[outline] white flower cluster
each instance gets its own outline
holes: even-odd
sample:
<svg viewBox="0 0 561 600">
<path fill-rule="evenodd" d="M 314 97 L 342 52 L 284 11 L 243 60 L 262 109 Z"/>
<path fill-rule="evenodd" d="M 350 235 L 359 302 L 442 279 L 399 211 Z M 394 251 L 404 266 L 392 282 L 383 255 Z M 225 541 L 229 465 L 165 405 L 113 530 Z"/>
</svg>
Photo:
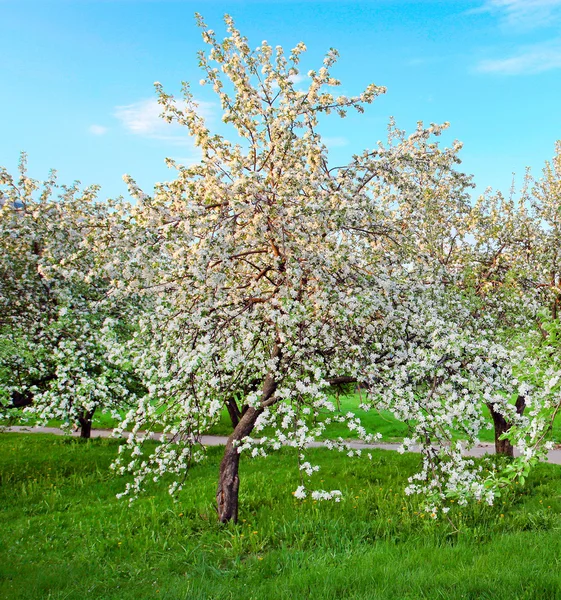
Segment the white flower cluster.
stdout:
<svg viewBox="0 0 561 600">
<path fill-rule="evenodd" d="M 114 338 L 122 338 L 130 328 L 125 304 L 107 298 L 109 278 L 100 276 L 96 269 L 95 258 L 86 247 L 88 237 L 95 235 L 117 204 L 96 201 L 97 187 L 92 187 L 80 192 L 77 187 L 57 187 L 55 173 L 42 185 L 26 176 L 26 155 L 22 155 L 18 182 L 5 169 L 0 170 L 0 270 L 2 277 L 0 288 L 0 375 L 1 390 L 0 417 L 10 415 L 2 407 L 26 405 L 25 411 L 43 423 L 53 419 L 62 420 L 65 426 L 77 425 L 87 430 L 97 409 L 109 412 L 115 418 L 119 418 L 119 409 L 135 403 L 134 380 L 125 355 L 110 357 L 106 345 L 107 331 Z"/>
</svg>

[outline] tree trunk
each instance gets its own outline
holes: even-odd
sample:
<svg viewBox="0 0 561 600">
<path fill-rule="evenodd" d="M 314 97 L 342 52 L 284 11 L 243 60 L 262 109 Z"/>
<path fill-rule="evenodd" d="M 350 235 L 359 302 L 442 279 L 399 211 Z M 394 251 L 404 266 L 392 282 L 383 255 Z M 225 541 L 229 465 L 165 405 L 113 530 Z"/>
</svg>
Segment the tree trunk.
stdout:
<svg viewBox="0 0 561 600">
<path fill-rule="evenodd" d="M 34 395 L 28 388 L 25 392 L 13 391 L 11 395 L 11 399 L 12 403 L 7 408 L 20 408 L 31 405 L 33 403 Z M 46 389 L 48 383 L 56 378 L 52 373 L 39 379 L 32 380 L 28 383 L 28 387 L 34 386 L 42 390 Z"/>
<path fill-rule="evenodd" d="M 28 406 L 33 403 L 33 394 L 27 390 L 23 393 L 16 391 L 12 391 L 11 398 L 12 404 L 7 407 L 10 408 L 20 408 Z"/>
<path fill-rule="evenodd" d="M 93 416 L 95 411 L 95 409 L 91 411 L 83 411 L 81 415 L 78 418 L 80 426 L 80 437 L 84 439 L 88 439 L 91 437 L 92 421 Z"/>
<path fill-rule="evenodd" d="M 239 467 L 240 454 L 238 453 L 238 449 L 234 444 L 250 434 L 254 427 L 256 420 L 263 410 L 262 408 L 248 408 L 231 435 L 227 441 L 223 457 L 220 466 L 219 484 L 216 495 L 218 518 L 220 522 L 225 523 L 229 521 L 237 522 L 238 518 Z"/>
<path fill-rule="evenodd" d="M 491 407 L 491 414 L 494 423 L 495 445 L 495 453 L 498 455 L 502 455 L 512 457 L 514 456 L 514 448 L 508 439 L 500 439 L 500 436 L 505 433 L 510 429 L 510 425 L 502 414 L 495 412 Z"/>
<path fill-rule="evenodd" d="M 226 408 L 227 408 L 232 425 L 233 429 L 235 429 L 239 423 L 242 413 L 239 409 L 237 404 L 235 400 L 231 398 L 226 403 Z"/>
<path fill-rule="evenodd" d="M 495 411 L 492 405 L 488 405 L 494 423 L 495 445 L 495 453 L 498 455 L 502 455 L 510 457 L 514 457 L 514 448 L 509 439 L 500 439 L 501 435 L 509 431 L 511 424 L 507 421 L 503 415 Z M 525 408 L 525 400 L 523 396 L 518 396 L 515 406 L 518 415 L 522 415 Z"/>
<path fill-rule="evenodd" d="M 225 523 L 230 521 L 237 522 L 238 518 L 239 478 L 239 465 L 240 455 L 236 444 L 251 433 L 259 416 L 265 408 L 274 404 L 277 400 L 274 395 L 277 388 L 277 382 L 270 372 L 266 377 L 263 386 L 260 404 L 258 408 L 244 406 L 241 416 L 234 430 L 227 441 L 220 467 L 219 481 L 216 496 L 218 518 L 220 522 Z M 275 343 L 271 356 L 280 360 L 281 352 L 279 345 Z"/>
</svg>

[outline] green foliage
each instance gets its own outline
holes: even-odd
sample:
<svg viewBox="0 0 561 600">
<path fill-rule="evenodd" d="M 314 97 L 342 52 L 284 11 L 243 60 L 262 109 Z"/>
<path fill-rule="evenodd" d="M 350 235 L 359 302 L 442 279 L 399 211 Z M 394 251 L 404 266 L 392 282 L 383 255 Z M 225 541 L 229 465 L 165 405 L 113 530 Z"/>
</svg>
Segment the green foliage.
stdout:
<svg viewBox="0 0 561 600">
<path fill-rule="evenodd" d="M 344 501 L 339 503 L 298 502 L 290 495 L 298 476 L 295 459 L 288 450 L 267 458 L 243 462 L 240 525 L 219 526 L 213 505 L 221 448 L 209 449 L 209 460 L 192 468 L 188 484 L 175 503 L 159 485 L 130 506 L 114 499 L 123 484 L 106 469 L 116 450 L 116 440 L 82 440 L 35 435 L 2 434 L 0 440 L 0 597 L 18 599 L 97 598 L 123 600 L 136 598 L 243 599 L 279 598 L 364 599 L 428 598 L 559 599 L 560 582 L 558 558 L 561 554 L 561 467 L 539 465 L 524 485 L 506 492 L 495 507 L 477 503 L 464 509 L 451 505 L 450 520 L 433 521 L 427 513 L 420 512 L 417 498 L 403 498 L 402 490 L 408 475 L 414 472 L 420 457 L 377 451 L 372 457 L 352 460 L 332 452 L 318 476 L 328 489 L 343 483 Z M 326 450 L 315 450 L 311 454 L 324 455 Z"/>
</svg>

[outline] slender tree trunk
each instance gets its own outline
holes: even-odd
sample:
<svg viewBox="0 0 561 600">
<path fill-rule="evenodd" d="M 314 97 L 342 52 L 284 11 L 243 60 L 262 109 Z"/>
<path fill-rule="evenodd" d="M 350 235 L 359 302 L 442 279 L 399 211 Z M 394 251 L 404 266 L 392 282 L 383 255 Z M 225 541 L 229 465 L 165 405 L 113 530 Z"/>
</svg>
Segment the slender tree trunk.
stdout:
<svg viewBox="0 0 561 600">
<path fill-rule="evenodd" d="M 272 374 L 268 374 L 263 384 L 261 400 L 258 408 L 244 406 L 238 422 L 227 441 L 220 467 L 219 481 L 216 496 L 218 518 L 221 523 L 232 521 L 236 523 L 238 519 L 239 477 L 239 465 L 240 455 L 236 444 L 251 433 L 259 416 L 266 407 L 273 405 L 276 401 L 274 394 L 277 388 L 277 382 Z M 280 360 L 281 352 L 279 345 L 275 343 L 271 356 Z"/>
<path fill-rule="evenodd" d="M 498 455 L 502 455 L 510 457 L 514 457 L 514 448 L 509 439 L 500 439 L 501 435 L 509 431 L 512 424 L 507 421 L 504 416 L 493 409 L 492 405 L 488 405 L 494 424 L 495 444 L 495 453 Z M 525 408 L 525 401 L 523 396 L 518 396 L 515 406 L 517 414 L 522 415 Z"/>
<path fill-rule="evenodd" d="M 498 455 L 502 455 L 512 457 L 514 456 L 514 448 L 508 439 L 500 439 L 500 436 L 505 433 L 510 429 L 510 424 L 505 420 L 504 416 L 490 408 L 494 424 L 495 444 L 495 453 Z"/>
<path fill-rule="evenodd" d="M 78 418 L 80 426 L 80 437 L 85 439 L 89 439 L 91 437 L 92 421 L 93 416 L 95 411 L 95 409 L 91 411 L 84 411 Z"/>
<path fill-rule="evenodd" d="M 229 399 L 226 404 L 226 408 L 227 408 L 232 425 L 233 429 L 236 428 L 243 413 L 240 411 L 236 402 L 234 399 Z"/>
<path fill-rule="evenodd" d="M 240 455 L 235 444 L 250 434 L 254 427 L 256 420 L 263 410 L 261 407 L 257 409 L 250 407 L 238 422 L 238 424 L 228 439 L 220 466 L 220 471 L 219 482 L 216 496 L 218 517 L 220 522 L 225 523 L 229 521 L 237 522 L 238 518 L 239 469 L 239 465 Z"/>
</svg>

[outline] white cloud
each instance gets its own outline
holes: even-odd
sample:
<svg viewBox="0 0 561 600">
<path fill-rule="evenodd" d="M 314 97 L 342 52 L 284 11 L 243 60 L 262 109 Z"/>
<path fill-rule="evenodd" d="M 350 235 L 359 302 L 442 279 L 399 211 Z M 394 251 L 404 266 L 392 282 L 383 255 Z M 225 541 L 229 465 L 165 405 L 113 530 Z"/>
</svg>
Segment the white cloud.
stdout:
<svg viewBox="0 0 561 600">
<path fill-rule="evenodd" d="M 307 79 L 304 75 L 300 74 L 297 74 L 289 76 L 289 78 L 294 85 L 301 83 Z"/>
<path fill-rule="evenodd" d="M 430 62 L 426 59 L 421 57 L 414 57 L 416 58 L 409 59 L 405 64 L 412 67 L 424 65 Z"/>
<path fill-rule="evenodd" d="M 160 116 L 164 108 L 154 99 L 144 99 L 131 104 L 115 107 L 114 116 L 119 120 L 126 130 L 133 134 L 139 135 L 148 138 L 163 140 L 177 144 L 192 145 L 186 128 L 174 122 L 170 124 Z M 198 102 L 200 114 L 208 120 L 213 118 L 213 104 L 206 102 Z"/>
<path fill-rule="evenodd" d="M 288 79 L 292 82 L 293 86 L 296 86 L 301 83 L 307 80 L 307 76 L 300 74 L 289 75 Z M 272 89 L 274 90 L 278 90 L 279 88 L 277 81 L 273 81 L 271 85 Z"/>
<path fill-rule="evenodd" d="M 107 127 L 95 124 L 93 124 L 89 126 L 88 131 L 92 134 L 97 136 L 101 136 L 107 133 L 108 132 L 108 128 Z"/>
<path fill-rule="evenodd" d="M 561 21 L 561 0 L 486 0 L 483 6 L 475 12 L 489 12 L 497 15 L 504 26 L 517 29 L 533 29 L 554 24 Z"/>
<path fill-rule="evenodd" d="M 202 158 L 202 154 L 199 148 L 193 148 L 192 152 L 187 155 L 178 156 L 174 156 L 170 157 L 177 165 L 182 166 L 188 166 L 200 162 L 201 158 Z"/>
<path fill-rule="evenodd" d="M 498 59 L 489 59 L 480 61 L 476 68 L 478 71 L 486 73 L 499 73 L 508 75 L 529 74 L 535 74 L 554 69 L 561 68 L 561 41 L 555 41 L 524 47 L 510 56 Z"/>
<path fill-rule="evenodd" d="M 154 99 L 149 99 L 136 102 L 128 105 L 118 106 L 115 109 L 115 115 L 121 122 L 126 129 L 131 132 L 140 135 L 151 136 L 159 131 L 165 123 L 159 116 L 161 112 L 161 107 Z"/>
<path fill-rule="evenodd" d="M 484 4 L 480 8 L 470 12 L 486 12 L 497 16 L 500 24 L 512 37 L 513 33 L 526 33 L 530 30 L 552 26 L 558 28 L 561 24 L 561 0 L 484 0 Z M 522 45 L 512 48 L 501 57 L 481 60 L 475 67 L 477 71 L 485 73 L 496 73 L 509 75 L 530 74 L 536 74 L 555 69 L 561 68 L 561 38 L 556 37 L 531 45 Z"/>
<path fill-rule="evenodd" d="M 329 148 L 342 147 L 347 146 L 349 142 L 346 138 L 338 136 L 329 137 L 331 136 L 322 137 L 322 142 Z"/>
</svg>

